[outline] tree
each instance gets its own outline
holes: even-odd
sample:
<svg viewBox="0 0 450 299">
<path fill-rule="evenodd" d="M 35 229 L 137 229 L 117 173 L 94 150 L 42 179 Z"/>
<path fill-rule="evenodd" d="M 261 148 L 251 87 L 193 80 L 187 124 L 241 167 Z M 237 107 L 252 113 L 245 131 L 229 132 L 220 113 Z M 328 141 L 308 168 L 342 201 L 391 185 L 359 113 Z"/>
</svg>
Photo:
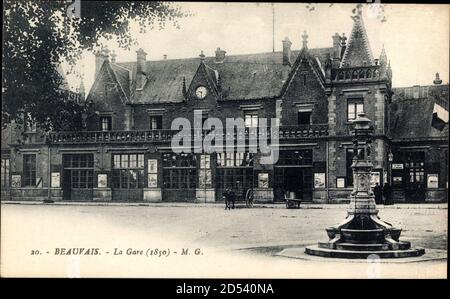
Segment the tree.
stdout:
<svg viewBox="0 0 450 299">
<path fill-rule="evenodd" d="M 23 126 L 24 120 L 36 123 L 38 127 L 46 131 L 79 128 L 81 116 L 88 109 L 84 104 L 68 99 L 68 91 L 62 88 L 63 78 L 58 70 L 60 63 L 64 61 L 73 67 L 84 50 L 91 51 L 99 47 L 102 39 L 115 39 L 120 47 L 127 49 L 136 42 L 129 31 L 130 21 L 137 21 L 143 31 L 157 27 L 163 28 L 168 21 L 178 26 L 177 19 L 189 15 L 182 12 L 179 7 L 165 2 L 127 1 L 81 1 L 81 10 L 72 15 L 68 11 L 77 2 L 61 0 L 4 0 L 3 20 L 3 52 L 2 129 L 6 127 L 12 122 Z"/>
</svg>

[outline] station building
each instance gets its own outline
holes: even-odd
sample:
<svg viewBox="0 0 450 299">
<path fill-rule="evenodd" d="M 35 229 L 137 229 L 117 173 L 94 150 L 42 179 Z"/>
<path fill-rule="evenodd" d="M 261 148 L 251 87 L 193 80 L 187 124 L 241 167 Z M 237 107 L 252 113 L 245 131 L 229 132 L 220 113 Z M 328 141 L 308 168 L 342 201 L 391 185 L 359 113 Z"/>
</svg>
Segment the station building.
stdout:
<svg viewBox="0 0 450 299">
<path fill-rule="evenodd" d="M 283 51 L 277 52 L 229 56 L 225 50 L 217 48 L 213 57 L 206 57 L 203 53 L 191 59 L 166 59 L 150 62 L 144 49 L 138 49 L 135 62 L 121 62 L 106 49 L 96 54 L 95 81 L 86 98 L 91 110 L 84 120 L 85 129 L 75 132 L 68 131 L 43 133 L 34 127 L 20 131 L 12 126 L 2 131 L 1 195 L 3 200 L 122 201 L 166 201 L 211 202 L 221 201 L 224 189 L 228 187 L 238 190 L 254 189 L 255 202 L 283 202 L 287 193 L 308 202 L 333 203 L 347 200 L 353 187 L 352 162 L 353 153 L 352 134 L 352 120 L 362 111 L 371 119 L 374 129 L 372 159 L 374 164 L 372 183 L 391 183 L 395 202 L 442 202 L 448 199 L 448 108 L 449 86 L 440 80 L 437 73 L 432 85 L 401 88 L 392 88 L 393 72 L 384 48 L 377 59 L 373 55 L 361 15 L 356 17 L 349 37 L 335 33 L 330 39 L 330 48 L 308 48 L 308 33 L 302 33 L 302 49 L 292 50 L 289 38 L 282 40 Z M 275 164 L 261 164 L 263 153 L 250 151 L 247 143 L 243 148 L 233 145 L 233 150 L 220 153 L 193 152 L 194 141 L 184 153 L 175 153 L 170 143 L 178 131 L 171 128 L 175 118 L 185 117 L 194 125 L 194 114 L 200 110 L 204 118 L 218 118 L 225 124 L 227 118 L 242 118 L 247 129 L 240 136 L 237 131 L 230 132 L 237 138 L 248 140 L 255 127 L 258 135 L 268 136 L 268 130 L 259 126 L 261 118 L 267 119 L 269 128 L 274 120 L 279 126 L 278 140 L 279 158 Z M 201 137 L 207 136 L 207 131 L 201 130 Z"/>
</svg>

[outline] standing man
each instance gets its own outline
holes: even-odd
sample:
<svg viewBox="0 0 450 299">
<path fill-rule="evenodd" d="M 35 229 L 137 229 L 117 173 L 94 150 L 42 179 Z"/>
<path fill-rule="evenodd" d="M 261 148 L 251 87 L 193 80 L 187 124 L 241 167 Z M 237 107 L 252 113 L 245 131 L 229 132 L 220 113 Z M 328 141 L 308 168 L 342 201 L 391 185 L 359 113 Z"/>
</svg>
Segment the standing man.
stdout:
<svg viewBox="0 0 450 299">
<path fill-rule="evenodd" d="M 375 200 L 376 204 L 382 204 L 382 190 L 381 186 L 377 183 L 376 184 L 373 191 L 375 196 Z"/>
<path fill-rule="evenodd" d="M 392 190 L 390 185 L 388 184 L 390 183 L 386 183 L 383 185 L 383 189 L 382 191 L 384 198 L 385 203 L 386 205 L 390 205 L 393 204 L 391 200 L 391 196 Z"/>
</svg>

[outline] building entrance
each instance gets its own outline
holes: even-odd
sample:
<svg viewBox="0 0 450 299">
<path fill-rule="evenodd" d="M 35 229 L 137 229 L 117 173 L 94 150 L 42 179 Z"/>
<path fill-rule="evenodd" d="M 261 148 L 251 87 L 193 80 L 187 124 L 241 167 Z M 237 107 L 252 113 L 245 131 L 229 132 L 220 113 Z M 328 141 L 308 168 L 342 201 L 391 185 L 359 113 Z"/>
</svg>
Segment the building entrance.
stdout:
<svg viewBox="0 0 450 299">
<path fill-rule="evenodd" d="M 93 176 L 94 168 L 93 170 L 94 159 L 93 154 L 63 154 L 63 183 L 62 187 L 63 191 L 63 199 L 66 200 L 81 201 L 92 200 L 93 196 Z"/>
<path fill-rule="evenodd" d="M 292 196 L 303 201 L 312 201 L 312 168 L 308 167 L 292 166 L 276 166 L 275 169 L 274 200 L 277 201 L 284 201 L 286 196 Z"/>
<path fill-rule="evenodd" d="M 407 200 L 414 201 L 425 201 L 425 191 L 426 185 L 424 163 L 424 152 L 411 152 L 406 154 L 406 161 L 405 166 L 406 174 L 406 195 Z"/>
</svg>

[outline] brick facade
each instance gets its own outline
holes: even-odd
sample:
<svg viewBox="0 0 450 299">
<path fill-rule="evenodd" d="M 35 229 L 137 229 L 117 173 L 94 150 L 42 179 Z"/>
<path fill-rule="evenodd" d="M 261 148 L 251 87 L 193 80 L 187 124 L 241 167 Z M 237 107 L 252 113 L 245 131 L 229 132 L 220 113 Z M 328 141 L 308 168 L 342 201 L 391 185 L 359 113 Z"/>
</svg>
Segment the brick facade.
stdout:
<svg viewBox="0 0 450 299">
<path fill-rule="evenodd" d="M 29 134 L 24 144 L 18 142 L 21 133 L 11 129 L 9 138 L 2 140 L 2 159 L 9 160 L 9 185 L 2 189 L 2 199 L 25 200 L 57 200 L 142 201 L 173 201 L 206 202 L 221 201 L 223 189 L 230 185 L 240 191 L 253 190 L 255 202 L 271 202 L 283 200 L 284 193 L 315 202 L 332 203 L 347 201 L 352 190 L 349 168 L 349 151 L 352 147 L 352 126 L 349 120 L 351 103 L 361 103 L 366 116 L 371 119 L 375 130 L 371 153 L 375 171 L 380 174 L 380 183 L 389 182 L 394 184 L 394 201 L 447 201 L 448 139 L 448 123 L 443 131 L 433 130 L 420 136 L 399 135 L 401 122 L 406 116 L 398 111 L 417 105 L 427 105 L 431 118 L 433 106 L 422 99 L 397 98 L 407 91 L 391 89 L 392 72 L 387 64 L 384 49 L 379 64 L 374 62 L 362 20 L 356 19 L 347 45 L 345 38 L 335 34 L 331 48 L 307 49 L 307 35 L 303 35 L 303 49 L 291 52 L 290 43 L 284 42 L 283 52 L 228 56 L 222 49 L 218 56 L 175 60 L 147 61 L 144 50 L 138 51 L 137 58 L 140 62 L 122 63 L 110 62 L 106 55 L 96 57 L 97 75 L 87 99 L 92 108 L 86 120 L 86 130 L 81 132 L 51 132 L 45 138 L 41 132 Z M 174 156 L 171 145 L 173 119 L 184 117 L 194 126 L 194 110 L 200 110 L 209 118 L 217 118 L 225 124 L 227 118 L 244 118 L 248 114 L 267 119 L 270 127 L 272 118 L 279 118 L 279 138 L 280 160 L 274 165 L 261 164 L 262 153 L 231 158 L 215 154 L 196 153 L 192 156 Z M 35 186 L 12 185 L 13 176 L 24 176 L 23 155 L 27 153 L 36 154 L 36 181 L 43 180 Z M 419 195 L 414 186 L 405 182 L 411 173 L 418 176 Z M 150 117 L 161 117 L 161 128 L 150 130 Z M 111 127 L 102 132 L 101 117 L 111 117 Z M 75 155 L 77 162 L 72 165 L 63 165 L 68 155 Z M 208 94 L 203 98 L 198 98 L 197 91 L 200 86 L 206 88 Z M 437 186 L 427 185 L 428 179 L 434 180 L 433 174 L 438 175 Z M 300 113 L 310 113 L 310 119 L 300 123 Z M 53 175 L 57 186 L 48 187 Z M 403 165 L 404 169 L 392 169 L 393 164 Z M 448 100 L 448 91 L 438 95 Z M 406 124 L 414 131 L 414 121 Z M 395 157 L 389 162 L 390 152 Z M 421 115 L 420 109 L 414 112 Z"/>
</svg>

